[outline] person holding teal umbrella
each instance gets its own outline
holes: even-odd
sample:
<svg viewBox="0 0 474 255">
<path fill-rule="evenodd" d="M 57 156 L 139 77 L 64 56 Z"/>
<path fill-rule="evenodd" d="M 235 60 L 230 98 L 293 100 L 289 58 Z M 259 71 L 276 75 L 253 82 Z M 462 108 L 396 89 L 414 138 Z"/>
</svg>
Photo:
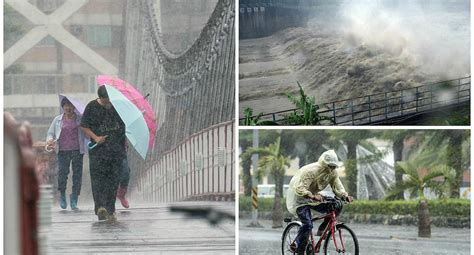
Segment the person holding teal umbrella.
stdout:
<svg viewBox="0 0 474 255">
<path fill-rule="evenodd" d="M 97 93 L 99 98 L 88 103 L 85 109 L 81 124 L 81 128 L 96 146 L 89 150 L 89 158 L 91 182 L 94 204 L 94 210 L 99 220 L 111 220 L 115 219 L 115 208 L 116 194 L 119 183 L 119 178 L 121 173 L 122 161 L 126 157 L 125 144 L 126 137 L 125 132 L 126 128 L 124 123 L 114 107 L 111 103 L 105 86 L 100 86 Z"/>
</svg>

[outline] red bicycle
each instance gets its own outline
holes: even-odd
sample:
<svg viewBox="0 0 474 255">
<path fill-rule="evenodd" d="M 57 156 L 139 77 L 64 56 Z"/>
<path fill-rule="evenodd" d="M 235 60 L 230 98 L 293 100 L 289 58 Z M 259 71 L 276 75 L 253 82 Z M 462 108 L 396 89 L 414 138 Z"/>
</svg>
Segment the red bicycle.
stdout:
<svg viewBox="0 0 474 255">
<path fill-rule="evenodd" d="M 348 226 L 341 222 L 337 222 L 336 214 L 334 204 L 339 203 L 347 203 L 339 198 L 325 197 L 325 201 L 332 204 L 329 208 L 329 213 L 323 216 L 313 218 L 312 222 L 325 219 L 329 219 L 329 223 L 325 229 L 317 242 L 315 242 L 315 233 L 311 232 L 307 245 L 304 251 L 304 254 L 317 254 L 320 252 L 321 246 L 324 240 L 323 254 L 344 254 L 359 255 L 359 250 L 358 241 L 356 235 Z M 294 241 L 299 229 L 303 224 L 299 221 L 294 221 L 290 218 L 285 218 L 284 221 L 288 224 L 283 233 L 282 238 L 282 254 L 295 254 L 290 248 L 290 246 Z M 317 227 L 312 229 L 317 232 Z M 312 225 L 316 226 L 318 225 L 314 224 Z"/>
</svg>

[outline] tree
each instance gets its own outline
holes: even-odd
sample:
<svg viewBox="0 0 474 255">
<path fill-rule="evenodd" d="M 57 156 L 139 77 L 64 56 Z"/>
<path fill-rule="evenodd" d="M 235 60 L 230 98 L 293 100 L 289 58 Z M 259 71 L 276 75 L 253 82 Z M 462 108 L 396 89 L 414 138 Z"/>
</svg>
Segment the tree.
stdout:
<svg viewBox="0 0 474 255">
<path fill-rule="evenodd" d="M 444 196 L 447 192 L 445 183 L 454 178 L 454 170 L 448 166 L 444 165 L 440 165 L 436 167 L 423 176 L 419 172 L 420 167 L 414 162 L 406 161 L 408 162 L 396 162 L 402 172 L 407 178 L 403 181 L 397 184 L 390 189 L 386 197 L 386 198 L 391 200 L 397 197 L 406 190 L 409 191 L 412 198 L 418 197 L 419 201 L 418 212 L 418 237 L 431 237 L 430 217 L 427 199 L 424 194 L 425 189 L 428 188 L 440 197 Z M 442 181 L 438 180 L 439 177 L 444 177 Z"/>
<path fill-rule="evenodd" d="M 283 195 L 283 178 L 285 173 L 285 169 L 290 166 L 290 162 L 289 158 L 282 154 L 280 149 L 280 145 L 281 137 L 279 136 L 274 143 L 269 145 L 266 147 L 254 148 L 252 147 L 247 149 L 246 153 L 251 154 L 258 153 L 260 157 L 258 164 L 257 176 L 262 176 L 267 174 L 271 174 L 275 181 L 275 194 L 272 219 L 273 219 L 273 228 L 282 227 L 283 216 L 283 212 L 281 203 L 281 199 Z"/>
<path fill-rule="evenodd" d="M 470 130 L 435 130 L 431 132 L 432 135 L 428 141 L 427 139 L 427 145 L 439 153 L 432 153 L 434 154 L 432 158 L 431 165 L 442 163 L 447 165 L 455 170 L 455 177 L 451 186 L 450 197 L 453 198 L 459 198 L 460 187 L 462 183 L 463 175 L 463 143 L 468 140 L 470 134 Z M 444 150 L 440 150 L 446 146 L 446 152 L 443 157 L 438 156 Z"/>
<path fill-rule="evenodd" d="M 466 131 L 462 130 L 445 130 L 447 134 L 448 139 L 447 156 L 447 165 L 455 170 L 455 180 L 451 189 L 450 196 L 452 198 L 459 198 L 460 192 L 460 187 L 462 183 L 463 179 L 462 154 L 462 145 L 464 138 L 465 140 L 465 135 Z"/>
<path fill-rule="evenodd" d="M 324 121 L 328 121 L 332 124 L 334 124 L 334 120 L 332 118 L 325 116 L 320 116 L 318 112 L 320 106 L 316 105 L 314 97 L 309 97 L 305 94 L 303 89 L 297 81 L 299 88 L 299 97 L 293 95 L 288 93 L 287 95 L 290 102 L 294 104 L 301 113 L 294 111 L 292 114 L 288 115 L 286 120 L 289 125 L 320 125 Z"/>
<path fill-rule="evenodd" d="M 251 159 L 253 153 L 245 153 L 253 144 L 253 130 L 240 130 L 239 135 L 239 146 L 243 152 L 240 156 L 241 163 L 242 169 L 242 178 L 244 186 L 244 196 L 251 196 L 251 192 L 253 184 L 252 181 L 252 177 L 250 171 L 252 162 Z M 262 146 L 266 146 L 270 144 L 275 140 L 278 135 L 275 130 L 261 130 L 259 137 L 259 144 Z"/>
<path fill-rule="evenodd" d="M 242 177 L 244 188 L 244 195 L 247 196 L 251 196 L 252 184 L 252 180 L 250 172 L 251 164 L 251 154 L 243 155 L 246 153 L 242 153 L 240 156 L 241 163 L 242 169 Z M 239 147 L 243 150 L 241 151 L 246 151 L 247 149 L 248 148 L 252 146 L 252 130 L 240 130 L 239 135 Z"/>
<path fill-rule="evenodd" d="M 394 155 L 394 162 L 403 161 L 403 157 L 404 141 L 409 137 L 414 135 L 418 130 L 385 130 L 382 134 L 381 138 L 391 140 L 393 143 L 392 147 Z M 402 173 L 397 165 L 395 165 L 395 185 L 402 182 Z M 393 198 L 396 199 L 403 199 L 403 194 L 402 192 Z"/>
<path fill-rule="evenodd" d="M 241 162 L 243 173 L 242 172 L 242 177 L 244 188 L 244 196 L 250 197 L 252 194 L 252 188 L 253 184 L 251 175 L 250 171 L 252 162 L 251 157 L 252 159 L 252 154 L 248 153 L 242 153 L 241 156 Z"/>
</svg>

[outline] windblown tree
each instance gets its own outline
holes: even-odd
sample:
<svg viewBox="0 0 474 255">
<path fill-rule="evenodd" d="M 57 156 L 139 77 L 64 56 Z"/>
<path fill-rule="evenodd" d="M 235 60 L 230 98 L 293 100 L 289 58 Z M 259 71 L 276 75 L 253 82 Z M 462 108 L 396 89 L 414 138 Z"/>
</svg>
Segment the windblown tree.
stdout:
<svg viewBox="0 0 474 255">
<path fill-rule="evenodd" d="M 250 171 L 251 167 L 251 154 L 248 154 L 242 153 L 240 157 L 242 169 L 242 177 L 244 188 L 244 195 L 247 196 L 251 196 L 252 183 L 252 179 Z M 239 146 L 242 150 L 243 151 L 247 150 L 248 148 L 252 146 L 252 130 L 240 130 L 239 135 Z"/>
<path fill-rule="evenodd" d="M 240 130 L 239 135 L 239 146 L 243 152 L 240 156 L 241 163 L 242 169 L 242 178 L 244 186 L 244 196 L 251 196 L 252 185 L 253 186 L 251 173 L 252 157 L 253 153 L 245 153 L 253 144 L 253 130 Z M 274 141 L 278 135 L 276 131 L 270 130 L 261 130 L 259 133 L 259 145 L 264 147 L 268 145 Z"/>
<path fill-rule="evenodd" d="M 284 176 L 286 168 L 290 166 L 290 159 L 286 156 L 281 153 L 280 143 L 281 139 L 279 136 L 274 143 L 264 147 L 255 148 L 251 147 L 247 149 L 244 154 L 251 154 L 258 153 L 260 157 L 258 164 L 258 168 L 257 175 L 262 176 L 270 174 L 274 178 L 275 182 L 275 196 L 274 200 L 272 220 L 273 220 L 273 228 L 282 227 L 283 216 L 283 212 L 281 203 L 281 199 L 283 195 L 283 184 Z"/>
<path fill-rule="evenodd" d="M 411 198 L 418 198 L 419 202 L 418 209 L 418 237 L 431 237 L 431 224 L 427 198 L 424 196 L 425 189 L 428 189 L 440 197 L 442 197 L 449 192 L 446 183 L 449 183 L 454 177 L 454 170 L 448 166 L 444 165 L 439 165 L 429 171 L 426 175 L 422 175 L 421 171 L 417 171 L 422 167 L 415 161 L 415 162 L 406 161 L 408 162 L 396 162 L 400 170 L 406 177 L 403 181 L 398 183 L 390 189 L 386 197 L 386 199 L 392 200 L 397 197 L 406 190 L 408 190 Z"/>
<path fill-rule="evenodd" d="M 447 165 L 455 170 L 455 179 L 450 194 L 450 198 L 459 198 L 460 194 L 460 188 L 463 180 L 463 176 L 462 155 L 463 155 L 462 150 L 462 145 L 464 141 L 469 135 L 469 130 L 442 130 L 447 136 L 448 141 L 447 154 Z"/>
<path fill-rule="evenodd" d="M 463 163 L 468 161 L 470 156 L 469 153 L 464 153 L 463 144 L 469 143 L 470 131 L 468 130 L 435 130 L 428 132 L 432 135 L 427 139 L 425 148 L 434 152 L 430 154 L 425 153 L 422 157 L 426 166 L 433 166 L 439 164 L 445 164 L 455 170 L 455 177 L 450 186 L 451 186 L 450 197 L 453 198 L 459 198 L 460 187 L 462 183 L 464 166 Z"/>
<path fill-rule="evenodd" d="M 403 154 L 404 144 L 404 140 L 414 135 L 418 130 L 385 130 L 382 134 L 381 138 L 393 141 L 392 147 L 394 155 L 394 162 L 398 162 L 403 160 Z M 397 164 L 395 164 L 395 185 L 402 182 L 402 177 L 403 173 L 402 172 Z M 400 194 L 392 197 L 395 199 L 403 199 L 403 192 L 398 193 Z"/>
</svg>

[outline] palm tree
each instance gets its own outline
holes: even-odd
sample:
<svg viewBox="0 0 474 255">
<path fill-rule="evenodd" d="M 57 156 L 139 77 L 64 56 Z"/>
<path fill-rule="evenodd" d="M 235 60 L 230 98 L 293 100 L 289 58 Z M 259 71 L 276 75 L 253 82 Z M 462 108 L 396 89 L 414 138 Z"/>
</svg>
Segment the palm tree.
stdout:
<svg viewBox="0 0 474 255">
<path fill-rule="evenodd" d="M 275 196 L 273 208 L 273 213 L 272 217 L 273 223 L 273 228 L 282 227 L 283 213 L 281 202 L 281 198 L 283 195 L 283 181 L 286 168 L 290 166 L 290 162 L 289 158 L 281 154 L 280 143 L 280 135 L 275 142 L 276 143 L 271 144 L 266 147 L 254 148 L 249 148 L 244 154 L 250 154 L 258 153 L 260 157 L 258 164 L 259 168 L 256 172 L 257 176 L 262 176 L 267 174 L 271 174 L 275 181 Z"/>
<path fill-rule="evenodd" d="M 298 81 L 299 91 L 299 98 L 291 94 L 287 94 L 289 101 L 295 105 L 302 113 L 297 113 L 296 111 L 291 114 L 287 116 L 287 120 L 286 120 L 289 125 L 320 125 L 322 121 L 330 121 L 331 125 L 335 122 L 332 118 L 325 116 L 320 116 L 318 112 L 320 106 L 316 105 L 314 97 L 308 97 L 304 92 L 304 91 Z"/>
<path fill-rule="evenodd" d="M 404 161 L 403 157 L 404 141 L 411 136 L 415 135 L 418 130 L 385 130 L 382 134 L 381 138 L 391 140 L 393 143 L 392 147 L 394 155 L 394 162 Z M 402 172 L 398 171 L 399 167 L 395 166 L 395 185 L 402 182 Z M 403 199 L 403 194 L 402 192 L 394 199 Z"/>
<path fill-rule="evenodd" d="M 242 172 L 242 177 L 244 188 L 244 196 L 250 197 L 251 195 L 252 188 L 253 184 L 251 175 L 250 171 L 252 162 L 252 154 L 248 153 L 242 153 L 241 156 L 241 162 L 243 173 Z"/>
<path fill-rule="evenodd" d="M 250 197 L 253 183 L 252 185 L 252 180 L 250 172 L 251 164 L 251 154 L 246 155 L 244 156 L 245 152 L 240 155 L 242 170 L 242 177 L 244 189 L 244 195 Z M 239 135 L 239 147 L 243 150 L 241 151 L 246 151 L 247 149 L 248 148 L 252 146 L 252 130 L 240 130 Z"/>
<path fill-rule="evenodd" d="M 463 143 L 468 140 L 470 134 L 470 130 L 434 130 L 431 137 L 427 141 L 427 146 L 441 152 L 440 148 L 446 148 L 446 152 L 443 157 L 437 157 L 432 161 L 437 163 L 441 161 L 450 167 L 455 170 L 455 177 L 450 193 L 450 198 L 459 198 L 459 194 L 460 188 L 462 182 L 463 174 Z"/>
<path fill-rule="evenodd" d="M 420 169 L 417 164 L 411 161 L 405 162 L 397 162 L 398 167 L 406 177 L 406 179 L 398 183 L 389 190 L 386 199 L 392 200 L 407 189 L 410 193 L 411 198 L 418 197 L 419 201 L 418 210 L 418 237 L 431 237 L 430 217 L 427 199 L 424 194 L 425 189 L 428 188 L 440 197 L 444 196 L 447 192 L 445 183 L 450 181 L 454 176 L 453 169 L 445 165 L 439 165 L 431 170 L 426 175 L 422 176 L 418 170 Z M 439 177 L 444 177 L 441 182 Z"/>
<path fill-rule="evenodd" d="M 454 169 L 456 174 L 454 184 L 451 189 L 450 196 L 452 198 L 459 198 L 460 192 L 460 188 L 463 178 L 462 155 L 462 144 L 466 136 L 466 130 L 450 130 L 447 133 L 448 138 L 447 157 L 447 165 Z"/>
<path fill-rule="evenodd" d="M 253 130 L 239 130 L 239 146 L 243 152 L 240 156 L 241 163 L 242 169 L 242 177 L 244 188 L 244 195 L 250 197 L 253 183 L 252 184 L 252 179 L 250 171 L 252 162 L 251 159 L 253 153 L 246 152 L 248 148 L 252 147 L 253 140 Z M 275 140 L 278 135 L 276 131 L 272 130 L 261 130 L 259 137 L 259 142 L 261 146 L 266 146 L 270 144 Z"/>
</svg>

